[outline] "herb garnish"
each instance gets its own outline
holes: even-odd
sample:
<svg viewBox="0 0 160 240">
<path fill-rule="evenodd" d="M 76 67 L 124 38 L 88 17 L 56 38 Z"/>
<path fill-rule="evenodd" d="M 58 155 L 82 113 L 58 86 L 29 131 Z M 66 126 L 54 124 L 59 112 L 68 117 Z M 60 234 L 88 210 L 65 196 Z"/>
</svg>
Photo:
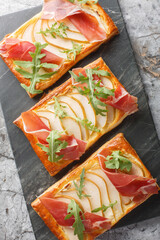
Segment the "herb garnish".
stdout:
<svg viewBox="0 0 160 240">
<path fill-rule="evenodd" d="M 82 49 L 82 45 L 76 43 L 72 41 L 72 44 L 73 48 L 71 49 L 61 50 L 62 53 L 66 53 L 67 55 L 67 59 L 70 60 L 71 60 L 71 56 L 73 55 L 75 61 L 77 55 L 80 54 L 80 53 Z"/>
<path fill-rule="evenodd" d="M 62 155 L 58 156 L 57 153 L 59 153 L 61 149 L 65 149 L 67 147 L 68 143 L 66 141 L 62 141 L 58 139 L 61 137 L 62 132 L 60 132 L 57 130 L 52 130 L 47 138 L 48 139 L 46 139 L 49 144 L 49 147 L 46 147 L 45 145 L 38 143 L 37 144 L 42 150 L 46 152 L 48 156 L 48 160 L 51 162 L 56 162 L 62 159 L 64 155 Z"/>
<path fill-rule="evenodd" d="M 57 72 L 51 72 L 44 74 L 40 75 L 39 72 L 39 71 L 42 67 L 47 68 L 57 68 L 58 66 L 54 64 L 46 63 L 41 63 L 41 61 L 40 61 L 45 55 L 46 54 L 41 54 L 41 50 L 45 48 L 48 44 L 42 44 L 38 42 L 35 42 L 34 44 L 36 48 L 35 51 L 36 52 L 29 52 L 32 58 L 32 61 L 14 61 L 14 64 L 18 66 L 19 66 L 14 69 L 26 78 L 30 79 L 30 85 L 28 86 L 24 85 L 26 84 L 21 84 L 22 87 L 27 91 L 32 94 L 39 94 L 43 92 L 42 90 L 37 90 L 35 89 L 36 85 L 37 82 L 38 84 L 41 80 L 45 80 L 49 78 L 54 74 Z M 22 68 L 29 68 L 33 69 L 31 73 L 23 69 Z M 21 68 L 19 68 L 19 67 L 23 67 Z"/>
<path fill-rule="evenodd" d="M 87 127 L 90 131 L 99 132 L 100 132 L 100 128 L 99 130 L 96 126 L 94 126 L 92 122 L 87 119 L 83 119 L 76 117 L 71 117 L 73 118 L 78 122 L 84 127 Z"/>
<path fill-rule="evenodd" d="M 119 169 L 124 170 L 124 169 L 128 171 L 129 172 L 131 170 L 132 166 L 132 162 L 123 156 L 122 157 L 122 152 L 118 150 L 119 151 L 113 151 L 111 155 L 109 156 L 107 156 L 105 163 L 106 168 L 111 169 Z"/>
<path fill-rule="evenodd" d="M 87 83 L 87 87 L 84 87 L 84 91 L 82 88 L 74 86 L 79 92 L 81 94 L 89 97 L 89 101 L 95 110 L 97 116 L 99 113 L 100 115 L 105 116 L 105 114 L 103 113 L 107 112 L 107 110 L 103 108 L 106 107 L 106 104 L 100 100 L 100 98 L 104 98 L 107 99 L 109 95 L 110 96 L 114 96 L 114 89 L 108 89 L 105 87 L 101 87 L 100 85 L 101 81 L 98 81 L 98 84 L 97 82 L 93 80 L 93 74 L 95 74 L 98 76 L 110 76 L 110 73 L 106 71 L 102 70 L 99 70 L 98 68 L 95 68 L 91 69 L 85 69 L 86 75 L 87 75 L 86 77 L 81 73 L 79 73 L 79 76 L 78 76 L 71 71 L 69 71 L 71 75 L 74 79 L 77 82 L 82 83 L 80 84 Z"/>
<path fill-rule="evenodd" d="M 107 206 L 103 204 L 102 207 L 97 208 L 91 211 L 94 212 L 98 212 L 102 210 L 104 212 L 109 208 L 111 207 L 112 209 L 113 207 L 117 202 L 116 200 L 114 203 L 111 203 Z"/>
<path fill-rule="evenodd" d="M 67 107 L 61 105 L 56 97 L 54 95 L 53 99 L 56 101 L 54 103 L 55 117 L 57 116 L 61 119 L 62 119 L 67 116 L 67 114 L 64 109 L 65 108 Z"/>
<path fill-rule="evenodd" d="M 54 96 L 53 99 L 54 97 L 55 102 L 54 104 L 55 116 L 58 116 L 60 119 L 64 119 L 63 118 L 68 116 L 66 111 L 65 110 L 66 107 L 61 105 L 58 100 L 59 99 Z M 78 117 L 72 116 L 72 118 L 76 120 L 78 122 L 84 127 L 87 127 L 89 130 L 97 132 L 100 132 L 100 129 L 99 129 L 92 124 L 92 122 L 87 119 L 82 119 Z"/>
<path fill-rule="evenodd" d="M 73 215 L 75 219 L 75 221 L 72 227 L 74 228 L 74 235 L 77 235 L 79 240 L 83 240 L 83 233 L 85 230 L 84 224 L 83 223 L 81 217 L 81 215 L 83 219 L 85 218 L 83 213 L 82 211 L 76 202 L 72 199 L 68 206 L 67 213 L 68 213 L 65 218 L 65 220 L 70 219 Z"/>
<path fill-rule="evenodd" d="M 47 27 L 45 31 L 41 30 L 39 30 L 41 31 L 37 33 L 42 34 L 45 36 L 47 36 L 47 33 L 52 34 L 50 35 L 54 38 L 56 38 L 56 36 L 59 36 L 61 38 L 67 37 L 66 29 L 67 30 L 70 28 L 64 24 L 66 23 L 61 22 L 59 26 L 57 26 L 57 22 L 56 22 L 53 24 L 52 25 L 50 29 L 48 28 Z"/>
<path fill-rule="evenodd" d="M 78 186 L 74 180 L 73 182 L 77 191 L 77 194 L 80 199 L 82 199 L 82 197 L 90 197 L 90 195 L 83 194 L 84 182 L 85 169 L 83 167 L 83 169 L 80 176 L 80 185 Z"/>
</svg>

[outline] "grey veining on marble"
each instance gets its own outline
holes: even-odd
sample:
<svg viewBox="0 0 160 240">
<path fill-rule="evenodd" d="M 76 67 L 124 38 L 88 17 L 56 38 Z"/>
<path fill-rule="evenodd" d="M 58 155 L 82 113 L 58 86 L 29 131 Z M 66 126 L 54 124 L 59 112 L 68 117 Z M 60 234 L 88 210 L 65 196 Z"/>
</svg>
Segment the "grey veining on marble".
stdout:
<svg viewBox="0 0 160 240">
<path fill-rule="evenodd" d="M 160 138 L 160 112 L 160 34 L 160 0 L 153 0 L 149 1 L 145 0 L 141 1 L 137 0 L 119 0 L 134 51 L 136 55 L 136 58 L 141 70 L 141 75 L 147 92 L 152 113 L 159 137 Z M 23 196 L 19 178 L 17 172 L 9 142 L 3 118 L 2 112 L 0 110 L 0 189 L 0 240 L 35 240 L 27 210 Z M 143 222 L 109 231 L 107 236 L 107 240 L 147 240 L 149 239 L 160 240 L 160 217 Z M 2 15 L 39 5 L 42 1 L 30 0 L 5 0 L 7 1 L 0 0 L 1 11 L 0 14 Z"/>
<path fill-rule="evenodd" d="M 0 166 L 0 240 L 35 240 L 33 233 L 29 217 L 23 195 L 20 182 L 12 152 L 10 145 L 1 108 L 0 109 Z"/>
<path fill-rule="evenodd" d="M 151 108 L 152 115 L 154 120 L 159 138 L 160 138 L 160 0 L 145 0 L 141 1 L 137 0 L 119 0 L 119 1 L 124 18 L 134 51 L 135 53 L 136 59 L 140 67 L 140 71 L 143 82 L 145 86 L 146 91 L 149 98 L 149 104 Z"/>
</svg>

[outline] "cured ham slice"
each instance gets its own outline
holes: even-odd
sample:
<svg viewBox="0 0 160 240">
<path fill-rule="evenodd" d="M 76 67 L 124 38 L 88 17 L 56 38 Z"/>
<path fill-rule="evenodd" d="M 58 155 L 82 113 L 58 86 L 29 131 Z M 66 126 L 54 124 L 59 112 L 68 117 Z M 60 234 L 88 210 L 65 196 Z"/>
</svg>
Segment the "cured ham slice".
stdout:
<svg viewBox="0 0 160 240">
<path fill-rule="evenodd" d="M 39 198 L 41 202 L 54 218 L 60 226 L 72 226 L 75 220 L 75 219 L 73 216 L 69 219 L 65 220 L 65 218 L 67 214 L 68 204 L 66 203 L 50 197 L 52 195 L 47 193 L 45 197 L 45 195 L 40 197 Z M 107 230 L 111 228 L 111 221 L 108 219 L 92 213 L 86 212 L 84 214 L 85 219 L 82 218 L 82 222 L 83 222 L 85 228 L 85 232 L 90 233 L 98 229 L 103 229 Z"/>
<path fill-rule="evenodd" d="M 36 47 L 35 46 L 35 45 L 30 42 L 26 41 L 21 41 L 17 39 L 11 38 L 7 38 L 4 43 L 1 47 L 0 49 L 0 53 L 5 57 L 10 58 L 15 60 L 28 61 L 32 61 L 32 58 L 29 52 L 35 52 Z M 63 59 L 60 57 L 42 48 L 41 53 L 46 55 L 41 59 L 41 63 L 51 63 L 56 64 L 58 65 L 62 63 Z"/>
<path fill-rule="evenodd" d="M 38 116 L 37 114 L 32 111 L 28 111 L 21 114 L 23 124 L 25 132 L 33 135 L 37 138 L 40 143 L 46 145 L 44 146 L 49 146 L 47 140 L 46 140 L 51 131 L 43 122 Z M 66 141 L 68 144 L 66 148 L 61 150 L 57 155 L 64 155 L 63 158 L 63 160 L 79 160 L 80 156 L 85 152 L 86 144 L 87 143 L 83 141 L 75 138 L 72 134 L 72 136 L 70 136 L 63 134 L 60 138 L 59 140 L 64 141 Z"/>
<path fill-rule="evenodd" d="M 131 95 L 119 84 L 114 93 L 114 96 L 110 96 L 106 99 L 102 99 L 100 100 L 111 106 L 120 110 L 121 110 L 129 115 L 137 111 L 138 111 L 137 102 L 137 97 L 135 97 Z"/>
<path fill-rule="evenodd" d="M 92 15 L 85 12 L 81 9 L 75 4 L 72 3 L 67 0 L 45 0 L 43 9 L 42 14 L 42 19 L 55 19 L 53 20 L 58 21 L 62 20 L 67 17 L 76 28 L 85 36 L 88 41 L 93 42 L 102 41 L 106 39 L 106 34 L 104 30 L 99 26 L 99 23 L 96 17 L 92 16 Z"/>
<path fill-rule="evenodd" d="M 93 16 L 89 14 L 82 11 L 78 14 L 76 14 L 68 17 L 71 22 L 86 38 L 89 42 L 93 42 L 102 41 L 105 39 L 106 39 L 106 34 L 104 30 L 99 26 L 99 23 L 97 19 Z"/>
<path fill-rule="evenodd" d="M 43 144 L 47 144 L 47 142 L 46 140 L 50 132 L 50 130 L 37 115 L 37 114 L 32 111 L 26 111 L 28 112 L 23 112 L 21 115 L 24 128 L 25 132 L 28 133 L 32 134 L 37 137 L 39 142 Z"/>
<path fill-rule="evenodd" d="M 111 155 L 112 151 L 107 149 L 103 149 L 98 155 L 99 162 L 102 169 L 121 195 L 124 196 L 133 197 L 133 201 L 137 202 L 142 201 L 152 194 L 157 194 L 158 192 L 157 184 L 155 179 L 152 179 L 135 175 L 133 175 L 117 172 L 115 170 L 111 169 L 107 169 L 105 166 L 106 157 L 110 155 Z"/>
<path fill-rule="evenodd" d="M 59 21 L 62 20 L 67 17 L 74 14 L 78 14 L 80 12 L 80 8 L 76 5 L 67 0 L 44 0 L 44 4 L 42 12 L 42 19 L 55 19 L 55 21 Z"/>
<path fill-rule="evenodd" d="M 72 136 L 64 135 L 62 135 L 60 139 L 62 141 L 66 140 L 68 144 L 66 148 L 61 150 L 59 154 L 58 152 L 57 155 L 64 155 L 63 158 L 63 160 L 69 160 L 73 159 L 75 160 L 79 160 L 80 156 L 85 152 L 86 144 L 87 143 L 83 141 L 75 138 L 72 134 Z"/>
</svg>

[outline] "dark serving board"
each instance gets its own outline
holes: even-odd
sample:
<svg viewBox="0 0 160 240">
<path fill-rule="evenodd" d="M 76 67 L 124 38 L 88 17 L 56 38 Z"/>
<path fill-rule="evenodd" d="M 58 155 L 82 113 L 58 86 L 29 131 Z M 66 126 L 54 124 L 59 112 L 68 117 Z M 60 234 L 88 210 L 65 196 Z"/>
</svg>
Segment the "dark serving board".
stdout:
<svg viewBox="0 0 160 240">
<path fill-rule="evenodd" d="M 138 97 L 139 111 L 126 119 L 116 129 L 105 135 L 89 149 L 79 162 L 80 164 L 103 144 L 118 133 L 123 132 L 128 140 L 135 149 L 148 169 L 150 170 L 153 176 L 157 178 L 158 183 L 160 184 L 160 146 L 148 104 L 147 98 L 141 80 L 130 42 L 117 0 L 100 0 L 100 3 L 115 22 L 119 28 L 120 34 L 109 42 L 103 45 L 96 51 L 77 64 L 76 67 L 84 66 L 95 60 L 101 56 L 109 66 L 113 72 L 130 93 Z M 13 151 L 25 198 L 35 234 L 38 240 L 51 240 L 56 238 L 45 225 L 39 217 L 33 210 L 30 205 L 34 199 L 51 185 L 65 175 L 77 162 L 73 163 L 54 177 L 50 177 L 31 147 L 28 141 L 22 132 L 12 123 L 22 112 L 27 110 L 39 100 L 40 96 L 34 99 L 30 99 L 15 77 L 8 69 L 2 60 L 0 62 L 0 98 L 10 140 Z M 152 197 L 147 201 L 122 219 L 115 227 L 123 226 L 157 216 L 160 216 L 160 200 L 159 195 Z M 15 13 L 0 17 L 1 32 L 0 33 L 0 40 L 4 35 L 13 31 L 27 20 L 40 11 L 41 7 L 37 7 L 31 9 Z M 54 86 L 54 87 L 60 84 L 69 78 L 68 72 Z M 105 239 L 105 233 L 97 239 Z"/>
</svg>

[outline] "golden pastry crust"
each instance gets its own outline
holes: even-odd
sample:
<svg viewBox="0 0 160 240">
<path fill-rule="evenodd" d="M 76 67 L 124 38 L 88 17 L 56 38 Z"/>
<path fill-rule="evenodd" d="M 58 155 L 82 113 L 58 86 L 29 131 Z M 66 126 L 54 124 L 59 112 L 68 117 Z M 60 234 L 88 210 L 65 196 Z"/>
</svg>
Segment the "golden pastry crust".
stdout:
<svg viewBox="0 0 160 240">
<path fill-rule="evenodd" d="M 62 178 L 61 180 L 57 182 L 46 190 L 41 196 L 44 195 L 49 192 L 51 193 L 53 197 L 60 191 L 70 182 L 76 179 L 80 176 L 81 173 L 83 168 L 85 168 L 85 173 L 93 167 L 94 164 L 99 165 L 97 154 L 105 148 L 109 149 L 113 151 L 116 150 L 120 150 L 124 152 L 124 153 L 131 154 L 137 161 L 140 167 L 143 169 L 144 177 L 151 178 L 152 178 L 151 174 L 150 173 L 144 165 L 140 158 L 139 157 L 136 152 L 124 137 L 123 133 L 119 133 L 113 138 L 102 146 L 94 153 L 82 164 Z M 38 197 L 36 200 L 31 203 L 33 204 L 31 204 L 33 208 L 43 220 L 45 223 L 54 234 L 60 239 L 64 240 L 68 239 L 68 236 L 66 236 L 61 226 L 56 224 L 58 223 L 56 221 L 53 217 L 40 201 Z M 136 207 L 142 203 L 134 203 L 131 205 L 129 205 L 125 212 L 120 217 L 120 218 L 113 222 L 112 221 L 112 226 L 116 224 L 120 219 Z M 87 235 L 85 239 L 94 239 L 94 237 L 88 234 Z M 149 195 L 148 198 L 150 197 Z"/>
<path fill-rule="evenodd" d="M 58 163 L 52 163 L 48 161 L 48 157 L 46 153 L 39 147 L 37 145 L 38 141 L 36 137 L 31 134 L 25 132 L 24 129 L 21 117 L 20 115 L 14 122 L 24 133 L 28 139 L 34 150 L 47 170 L 50 174 L 52 177 L 56 174 L 62 169 L 71 163 L 74 160 L 69 160 L 65 161 L 62 160 Z M 95 135 L 87 142 L 87 146 L 86 149 L 87 149 L 97 141 L 101 136 L 110 131 L 114 128 L 120 124 L 127 115 L 127 114 L 120 110 L 116 109 L 116 111 L 115 118 L 113 122 L 102 129 L 102 131 L 95 136 Z M 32 110 L 37 109 L 43 105 L 47 104 L 47 102 L 55 96 L 61 95 L 65 95 L 66 92 L 70 90 L 72 85 L 72 82 L 71 77 L 70 79 L 63 83 L 63 84 L 56 88 L 29 110 Z M 120 84 L 120 83 L 117 78 L 116 78 L 108 67 L 104 62 L 102 58 L 100 58 L 95 61 L 85 67 L 85 68 L 89 67 L 94 68 L 94 67 L 98 67 L 101 69 L 108 71 L 111 75 L 109 78 L 111 81 L 114 87 L 116 88 L 116 86 Z"/>
<path fill-rule="evenodd" d="M 51 86 L 52 85 L 59 79 L 72 67 L 78 62 L 82 59 L 84 58 L 92 52 L 96 50 L 99 46 L 105 42 L 109 41 L 112 37 L 118 34 L 118 29 L 112 20 L 99 4 L 89 4 L 90 9 L 91 9 L 95 12 L 97 12 L 106 31 L 106 39 L 102 41 L 98 42 L 94 42 L 87 45 L 82 44 L 83 47 L 81 52 L 78 56 L 77 54 L 75 61 L 74 60 L 68 61 L 67 60 L 62 63 L 62 65 L 56 74 L 55 74 L 50 78 L 49 79 L 36 84 L 36 89 L 43 90 Z M 13 59 L 9 59 L 5 57 L 3 57 L 0 53 L 0 56 L 9 68 L 19 81 L 19 82 L 28 86 L 30 85 L 30 80 L 23 77 L 20 73 L 15 70 L 15 66 L 13 62 Z M 40 18 L 41 14 L 41 12 L 38 14 L 26 23 L 22 25 L 25 29 L 25 25 L 29 26 L 29 23 L 32 23 L 34 19 Z M 0 43 L 1 44 L 3 43 L 7 36 L 8 37 L 12 35 L 13 34 L 9 34 L 5 36 L 5 37 Z M 30 97 L 32 98 L 37 94 L 32 94 L 28 92 L 27 92 Z"/>
</svg>

